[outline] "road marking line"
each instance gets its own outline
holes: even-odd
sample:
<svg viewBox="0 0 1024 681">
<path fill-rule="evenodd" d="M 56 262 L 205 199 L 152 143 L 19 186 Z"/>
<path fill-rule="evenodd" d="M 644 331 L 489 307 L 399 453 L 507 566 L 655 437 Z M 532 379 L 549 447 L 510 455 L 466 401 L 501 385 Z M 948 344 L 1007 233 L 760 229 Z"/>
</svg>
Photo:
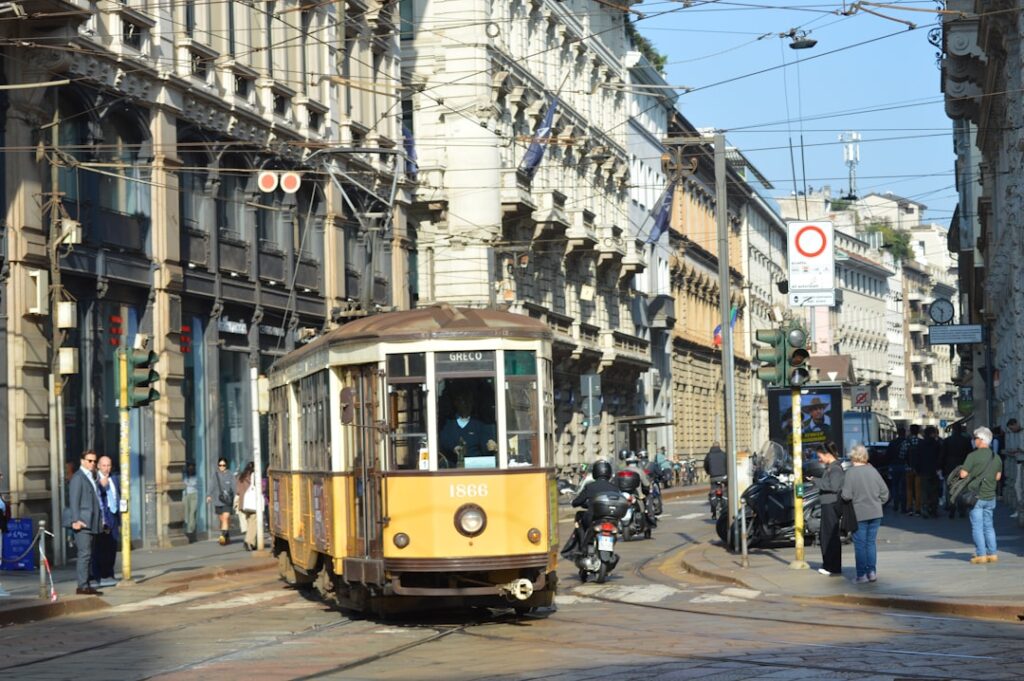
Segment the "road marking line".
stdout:
<svg viewBox="0 0 1024 681">
<path fill-rule="evenodd" d="M 201 604 L 188 607 L 187 610 L 203 610 L 220 609 L 252 605 L 278 597 L 286 595 L 285 591 L 279 590 L 254 594 L 245 594 L 231 599 L 209 603 Z"/>
<path fill-rule="evenodd" d="M 578 587 L 573 591 L 579 594 L 598 596 L 609 599 L 633 604 L 652 603 L 659 602 L 680 592 L 678 589 L 666 585 L 656 584 L 635 586 L 586 584 Z"/>
<path fill-rule="evenodd" d="M 899 654 L 921 656 L 927 657 L 931 656 L 970 659 L 983 659 L 994 660 L 999 658 L 992 656 L 983 656 L 933 652 L 927 652 L 904 650 L 867 647 L 853 646 L 845 646 L 833 644 L 820 644 L 810 643 L 803 641 L 796 643 L 792 641 L 780 641 L 764 640 L 764 642 L 790 646 L 795 645 L 805 645 L 810 647 L 827 648 L 836 648 L 846 650 L 851 650 L 861 652 L 872 652 L 886 654 Z"/>
<path fill-rule="evenodd" d="M 689 600 L 692 603 L 741 603 L 745 602 L 745 599 L 726 596 L 718 594 L 704 594 Z"/>
<path fill-rule="evenodd" d="M 693 519 L 702 518 L 708 514 L 701 512 L 693 512 L 695 513 L 690 513 L 682 515 L 677 518 L 679 520 L 689 520 Z"/>
<path fill-rule="evenodd" d="M 727 596 L 745 599 L 753 599 L 757 598 L 761 595 L 762 591 L 741 588 L 733 587 L 722 589 L 721 594 Z"/>
<path fill-rule="evenodd" d="M 184 592 L 184 593 L 155 597 L 136 602 L 123 604 L 110 608 L 107 612 L 124 613 L 147 609 L 153 607 L 159 607 L 176 604 L 197 599 L 209 595 L 209 593 Z"/>
</svg>

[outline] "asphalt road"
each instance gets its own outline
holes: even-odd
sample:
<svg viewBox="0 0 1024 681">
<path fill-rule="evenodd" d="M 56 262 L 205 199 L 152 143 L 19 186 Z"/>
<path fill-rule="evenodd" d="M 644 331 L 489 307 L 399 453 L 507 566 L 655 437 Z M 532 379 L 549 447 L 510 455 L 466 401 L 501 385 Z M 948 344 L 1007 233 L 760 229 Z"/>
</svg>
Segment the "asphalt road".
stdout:
<svg viewBox="0 0 1024 681">
<path fill-rule="evenodd" d="M 1021 625 L 794 601 L 702 580 L 681 572 L 677 552 L 711 531 L 704 501 L 697 499 L 670 501 L 654 538 L 618 545 L 622 560 L 606 584 L 581 583 L 571 565 L 563 565 L 556 609 L 520 619 L 507 612 L 441 614 L 386 622 L 349 618 L 281 584 L 269 570 L 206 580 L 170 582 L 166 594 L 100 611 L 0 629 L 0 679 L 393 679 L 397 680 L 629 679 L 1018 679 L 1024 677 L 1024 649 L 1019 645 Z"/>
</svg>

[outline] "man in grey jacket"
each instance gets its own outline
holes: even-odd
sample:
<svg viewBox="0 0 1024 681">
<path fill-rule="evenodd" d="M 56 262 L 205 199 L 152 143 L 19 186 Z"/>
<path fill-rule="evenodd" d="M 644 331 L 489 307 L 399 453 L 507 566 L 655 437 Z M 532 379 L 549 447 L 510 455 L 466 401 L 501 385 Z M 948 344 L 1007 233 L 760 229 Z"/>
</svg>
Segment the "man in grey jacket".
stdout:
<svg viewBox="0 0 1024 681">
<path fill-rule="evenodd" d="M 90 585 L 89 578 L 93 544 L 96 534 L 103 530 L 102 514 L 98 492 L 96 487 L 95 474 L 98 456 L 95 451 L 90 449 L 82 453 L 80 466 L 69 482 L 69 498 L 70 528 L 74 531 L 77 551 L 76 569 L 77 577 L 77 595 L 97 595 L 101 593 Z"/>
</svg>

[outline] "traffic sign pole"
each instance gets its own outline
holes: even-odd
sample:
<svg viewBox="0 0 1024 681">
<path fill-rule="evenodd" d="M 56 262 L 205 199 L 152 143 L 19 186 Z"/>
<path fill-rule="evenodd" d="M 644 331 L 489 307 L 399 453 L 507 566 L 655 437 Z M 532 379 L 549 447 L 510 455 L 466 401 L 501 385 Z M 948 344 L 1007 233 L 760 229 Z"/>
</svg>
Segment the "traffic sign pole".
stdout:
<svg viewBox="0 0 1024 681">
<path fill-rule="evenodd" d="M 802 441 L 802 416 L 801 391 L 799 387 L 794 387 L 791 391 L 792 411 L 791 415 L 793 439 L 792 452 L 793 463 L 794 519 L 795 560 L 788 565 L 792 569 L 808 569 L 809 565 L 805 560 L 803 508 Z"/>
</svg>

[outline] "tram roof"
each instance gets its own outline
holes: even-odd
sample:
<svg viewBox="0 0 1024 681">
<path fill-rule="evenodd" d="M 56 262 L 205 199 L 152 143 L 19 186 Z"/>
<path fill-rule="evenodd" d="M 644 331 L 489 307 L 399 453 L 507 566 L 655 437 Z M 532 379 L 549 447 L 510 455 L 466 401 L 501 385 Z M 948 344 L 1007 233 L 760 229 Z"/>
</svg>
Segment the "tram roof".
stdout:
<svg viewBox="0 0 1024 681">
<path fill-rule="evenodd" d="M 553 333 L 546 324 L 529 316 L 500 310 L 456 307 L 446 304 L 408 310 L 376 314 L 344 324 L 291 353 L 278 362 L 278 367 L 290 364 L 320 349 L 349 342 L 395 342 L 440 339 L 454 340 L 477 337 L 496 337 L 550 339 Z"/>
</svg>

